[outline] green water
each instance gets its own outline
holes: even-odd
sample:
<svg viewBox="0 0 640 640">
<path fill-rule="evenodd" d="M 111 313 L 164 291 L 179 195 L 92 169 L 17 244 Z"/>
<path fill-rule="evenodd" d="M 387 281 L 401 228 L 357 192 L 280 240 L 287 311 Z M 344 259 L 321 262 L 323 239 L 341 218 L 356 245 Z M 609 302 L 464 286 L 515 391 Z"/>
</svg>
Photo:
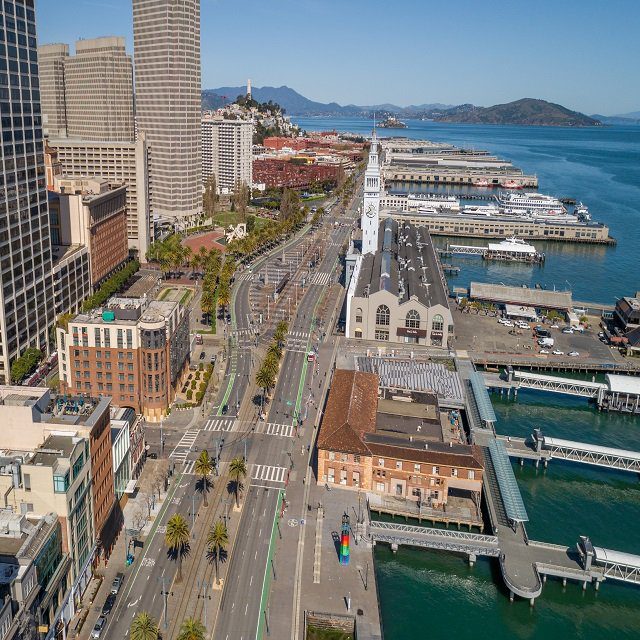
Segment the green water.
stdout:
<svg viewBox="0 0 640 640">
<path fill-rule="evenodd" d="M 606 581 L 597 593 L 591 586 L 584 592 L 578 584 L 570 583 L 564 589 L 559 581 L 548 580 L 533 609 L 524 601 L 508 602 L 495 562 L 485 560 L 469 568 L 465 558 L 443 553 L 401 548 L 395 556 L 384 545 L 377 545 L 375 558 L 385 640 L 495 638 L 546 638 L 553 640 L 564 638 L 640 638 L 640 588 Z M 636 531 L 640 521 L 640 481 L 636 475 L 598 469 L 581 465 L 552 461 L 547 469 L 536 470 L 531 463 L 514 467 L 530 520 L 527 527 L 530 538 L 568 545 L 575 544 L 580 534 L 588 534 L 595 545 L 640 554 L 640 537 Z M 501 400 L 499 396 L 493 396 L 499 432 L 521 437 L 530 433 L 533 427 L 541 427 L 547 435 L 640 451 L 640 419 L 616 414 L 600 414 L 584 401 L 551 394 L 526 391 L 520 393 L 517 402 Z"/>
</svg>

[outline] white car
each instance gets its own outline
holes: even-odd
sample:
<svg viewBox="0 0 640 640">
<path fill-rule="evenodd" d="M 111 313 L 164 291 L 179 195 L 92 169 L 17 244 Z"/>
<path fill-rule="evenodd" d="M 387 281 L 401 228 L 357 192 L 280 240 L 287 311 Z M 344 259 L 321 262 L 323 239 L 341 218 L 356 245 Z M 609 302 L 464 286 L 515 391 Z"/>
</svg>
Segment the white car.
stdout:
<svg viewBox="0 0 640 640">
<path fill-rule="evenodd" d="M 521 329 L 529 329 L 531 328 L 529 324 L 525 322 L 519 322 L 518 325 Z"/>
<path fill-rule="evenodd" d="M 502 323 L 505 327 L 513 327 L 515 326 L 512 321 L 507 320 Z"/>
<path fill-rule="evenodd" d="M 567 354 L 567 355 L 571 357 L 579 357 L 580 355 L 580 353 L 576 351 L 572 351 Z"/>
<path fill-rule="evenodd" d="M 557 356 L 562 355 L 564 355 L 564 352 L 560 350 L 556 349 L 552 351 L 552 354 Z"/>
<path fill-rule="evenodd" d="M 552 329 L 558 329 L 559 327 L 559 325 L 555 324 L 553 324 L 549 327 Z"/>
<path fill-rule="evenodd" d="M 549 354 L 550 352 L 546 349 L 541 349 L 539 353 L 542 354 Z"/>
<path fill-rule="evenodd" d="M 574 333 L 574 329 L 570 327 L 567 327 L 562 329 L 562 333 L 565 334 L 572 334 Z"/>
<path fill-rule="evenodd" d="M 499 324 L 506 324 L 511 322 L 507 319 L 503 318 L 499 318 L 498 321 Z"/>
</svg>

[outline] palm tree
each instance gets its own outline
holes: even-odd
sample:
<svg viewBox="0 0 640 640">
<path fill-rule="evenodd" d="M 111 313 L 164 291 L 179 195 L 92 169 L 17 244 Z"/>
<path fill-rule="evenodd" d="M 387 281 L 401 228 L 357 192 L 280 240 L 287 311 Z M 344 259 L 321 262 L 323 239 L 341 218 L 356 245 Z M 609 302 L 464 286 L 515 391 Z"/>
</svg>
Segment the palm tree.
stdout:
<svg viewBox="0 0 640 640">
<path fill-rule="evenodd" d="M 200 620 L 193 618 L 188 618 L 183 621 L 177 640 L 204 640 L 206 633 L 206 629 Z"/>
<path fill-rule="evenodd" d="M 169 554 L 175 557 L 178 563 L 178 574 L 176 579 L 177 583 L 182 581 L 182 562 L 183 556 L 187 554 L 189 549 L 189 540 L 190 534 L 188 526 L 183 516 L 179 514 L 176 514 L 168 520 L 165 536 L 165 543 L 169 550 Z"/>
<path fill-rule="evenodd" d="M 155 620 L 151 617 L 149 613 L 142 611 L 134 616 L 130 629 L 130 640 L 157 640 L 159 636 L 159 630 L 158 625 Z"/>
<path fill-rule="evenodd" d="M 197 476 L 200 476 L 200 482 L 199 482 L 203 496 L 203 503 L 206 509 L 208 505 L 207 500 L 207 496 L 209 485 L 209 476 L 212 472 L 214 463 L 209 455 L 207 450 L 202 450 L 198 458 L 195 463 L 194 469 Z"/>
<path fill-rule="evenodd" d="M 229 475 L 231 479 L 236 501 L 236 506 L 239 506 L 239 491 L 241 487 L 241 480 L 245 477 L 247 472 L 246 463 L 243 457 L 236 457 L 231 460 L 229 468 Z"/>
<path fill-rule="evenodd" d="M 227 527 L 220 519 L 210 530 L 207 537 L 207 546 L 211 555 L 215 559 L 216 576 L 216 580 L 219 585 L 219 560 L 226 558 L 226 550 L 229 540 Z"/>
<path fill-rule="evenodd" d="M 264 405 L 264 400 L 268 389 L 272 388 L 275 384 L 275 376 L 262 365 L 256 374 L 256 382 L 263 390 L 262 396 L 261 409 Z"/>
<path fill-rule="evenodd" d="M 272 354 L 267 354 L 263 362 L 262 366 L 269 374 L 275 378 L 278 372 L 279 368 L 279 360 Z"/>
</svg>

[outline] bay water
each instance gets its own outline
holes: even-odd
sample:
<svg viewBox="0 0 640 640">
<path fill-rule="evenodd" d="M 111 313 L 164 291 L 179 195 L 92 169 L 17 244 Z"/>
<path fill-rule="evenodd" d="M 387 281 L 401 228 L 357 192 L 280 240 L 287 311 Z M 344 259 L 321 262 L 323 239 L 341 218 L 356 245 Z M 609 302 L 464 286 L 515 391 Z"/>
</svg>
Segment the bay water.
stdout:
<svg viewBox="0 0 640 640">
<path fill-rule="evenodd" d="M 574 299 L 612 304 L 618 296 L 634 294 L 640 287 L 640 127 L 564 128 L 461 125 L 408 121 L 408 130 L 379 132 L 383 135 L 399 135 L 485 149 L 510 160 L 526 172 L 538 175 L 540 192 L 579 200 L 588 205 L 595 220 L 608 224 L 619 243 L 614 248 L 534 242 L 548 256 L 543 268 L 514 265 L 487 268 L 482 262 L 464 261 L 456 287 L 474 280 L 564 288 L 572 287 Z M 481 560 L 472 568 L 462 556 L 402 547 L 394 555 L 386 545 L 378 545 L 375 552 L 376 572 L 385 640 L 459 639 L 562 639 L 599 640 L 640 638 L 640 588 L 606 581 L 597 593 L 590 585 L 584 592 L 579 584 L 548 580 L 534 607 L 523 601 L 509 602 L 495 561 Z M 640 555 L 640 480 L 636 474 L 616 472 L 553 460 L 546 469 L 535 469 L 531 463 L 513 467 L 530 518 L 526 528 L 531 539 L 574 546 L 580 535 L 589 535 L 595 545 Z M 537 427 L 550 436 L 640 451 L 640 418 L 624 415 L 599 413 L 587 401 L 533 391 L 521 391 L 516 402 L 493 396 L 498 433 L 524 437 Z M 362 119 L 293 119 L 307 130 L 335 130 L 369 134 L 373 123 Z"/>
</svg>

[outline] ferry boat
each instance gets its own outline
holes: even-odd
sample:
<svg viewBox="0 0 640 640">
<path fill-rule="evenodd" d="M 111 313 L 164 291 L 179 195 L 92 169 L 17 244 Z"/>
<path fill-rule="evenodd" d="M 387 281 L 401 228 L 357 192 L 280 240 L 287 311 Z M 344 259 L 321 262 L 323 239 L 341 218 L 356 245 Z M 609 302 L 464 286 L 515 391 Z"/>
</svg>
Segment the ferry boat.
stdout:
<svg viewBox="0 0 640 640">
<path fill-rule="evenodd" d="M 568 214 L 565 207 L 557 198 L 550 196 L 533 192 L 513 193 L 510 192 L 506 193 L 499 193 L 496 199 L 498 205 L 505 214 L 510 215 L 530 215 L 536 217 L 543 216 L 559 216 Z"/>
<path fill-rule="evenodd" d="M 491 217 L 492 216 L 497 216 L 500 214 L 500 210 L 498 206 L 494 204 L 488 204 L 486 205 L 468 205 L 463 207 L 461 213 L 467 215 L 475 215 Z"/>
<path fill-rule="evenodd" d="M 475 187 L 482 188 L 486 188 L 490 186 L 490 184 L 487 180 L 483 179 L 481 179 L 472 184 Z"/>
<path fill-rule="evenodd" d="M 583 222 L 587 222 L 591 221 L 591 215 L 587 207 L 580 202 L 576 206 L 574 210 L 574 215 L 577 217 L 579 221 Z"/>
<path fill-rule="evenodd" d="M 537 251 L 533 245 L 528 244 L 523 240 L 514 236 L 505 239 L 498 243 L 489 243 L 488 247 L 483 257 L 487 260 L 492 260 L 511 261 L 533 263 L 542 263 L 545 259 L 545 254 Z"/>
<path fill-rule="evenodd" d="M 500 184 L 501 187 L 509 189 L 521 189 L 522 185 L 512 180 L 508 180 L 503 183 Z"/>
</svg>

